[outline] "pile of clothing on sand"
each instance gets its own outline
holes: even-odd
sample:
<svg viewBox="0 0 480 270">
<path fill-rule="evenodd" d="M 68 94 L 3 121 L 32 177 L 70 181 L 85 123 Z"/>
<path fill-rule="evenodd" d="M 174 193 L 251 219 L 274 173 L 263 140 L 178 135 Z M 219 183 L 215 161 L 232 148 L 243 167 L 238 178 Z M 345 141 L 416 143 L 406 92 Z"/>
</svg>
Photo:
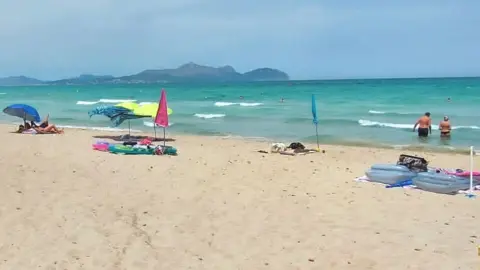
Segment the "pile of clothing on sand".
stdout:
<svg viewBox="0 0 480 270">
<path fill-rule="evenodd" d="M 270 147 L 270 153 L 278 153 L 284 155 L 289 155 L 294 156 L 297 154 L 304 154 L 315 153 L 320 151 L 319 149 L 307 149 L 302 143 L 298 142 L 293 142 L 288 145 L 288 146 L 284 143 L 272 143 Z M 269 153 L 266 151 L 261 150 L 258 152 L 265 153 Z M 324 153 L 325 151 L 324 149 L 322 152 Z"/>
</svg>

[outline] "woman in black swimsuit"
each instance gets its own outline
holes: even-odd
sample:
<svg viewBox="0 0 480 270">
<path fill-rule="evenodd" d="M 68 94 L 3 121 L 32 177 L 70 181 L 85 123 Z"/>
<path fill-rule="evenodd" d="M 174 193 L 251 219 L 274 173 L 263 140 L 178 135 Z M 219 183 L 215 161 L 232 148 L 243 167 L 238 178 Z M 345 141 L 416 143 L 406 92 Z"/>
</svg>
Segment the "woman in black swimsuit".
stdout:
<svg viewBox="0 0 480 270">
<path fill-rule="evenodd" d="M 449 121 L 449 117 L 448 116 L 444 116 L 443 122 L 442 120 L 439 125 L 439 129 L 441 134 L 439 135 L 443 138 L 449 138 L 451 134 L 451 125 Z"/>
<path fill-rule="evenodd" d="M 48 119 L 49 121 L 49 115 L 47 115 L 47 117 L 40 123 L 41 124 L 37 126 L 32 120 L 31 122 L 31 126 L 34 127 L 38 127 L 45 128 L 49 126 L 49 125 Z"/>
</svg>

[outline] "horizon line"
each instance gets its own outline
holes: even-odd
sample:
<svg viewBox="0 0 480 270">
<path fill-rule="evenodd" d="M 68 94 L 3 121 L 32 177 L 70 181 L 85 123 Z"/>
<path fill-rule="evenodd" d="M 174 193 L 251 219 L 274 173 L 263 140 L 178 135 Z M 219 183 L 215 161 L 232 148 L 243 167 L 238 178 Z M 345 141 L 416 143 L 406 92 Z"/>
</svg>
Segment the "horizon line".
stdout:
<svg viewBox="0 0 480 270">
<path fill-rule="evenodd" d="M 334 78 L 336 77 L 328 78 L 321 78 L 299 79 L 292 79 L 286 80 L 270 81 L 273 82 L 280 82 L 285 81 L 283 82 L 306 81 L 331 81 L 354 80 L 377 80 L 410 79 L 452 79 L 459 78 L 457 79 L 463 78 L 467 79 L 468 78 L 480 78 L 480 75 L 455 75 L 451 76 L 421 76 L 417 77 L 411 76 L 402 76 L 394 77 L 396 76 L 388 77 L 356 77 Z M 48 83 L 49 82 L 54 82 L 60 80 L 65 80 L 78 78 L 82 75 L 89 75 L 101 77 L 102 76 L 112 76 L 115 78 L 126 76 L 125 75 L 121 76 L 105 75 L 97 75 L 93 74 L 83 73 L 76 77 L 71 77 L 64 79 L 52 79 L 54 80 L 37 79 L 37 78 L 24 75 L 14 75 L 10 76 L 0 77 L 0 80 L 3 79 L 24 77 L 26 78 L 33 79 Z"/>
</svg>

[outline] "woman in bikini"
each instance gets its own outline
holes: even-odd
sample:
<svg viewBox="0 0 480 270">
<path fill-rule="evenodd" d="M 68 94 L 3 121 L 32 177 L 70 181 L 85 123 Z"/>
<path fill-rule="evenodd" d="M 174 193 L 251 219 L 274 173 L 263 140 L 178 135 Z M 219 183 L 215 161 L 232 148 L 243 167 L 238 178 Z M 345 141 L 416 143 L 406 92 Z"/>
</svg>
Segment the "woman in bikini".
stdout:
<svg viewBox="0 0 480 270">
<path fill-rule="evenodd" d="M 50 124 L 48 121 L 49 119 L 49 115 L 47 115 L 47 117 L 39 124 L 41 125 L 36 125 L 32 120 L 31 125 L 32 129 L 34 129 L 37 133 L 42 134 L 60 134 L 64 133 L 63 129 L 61 130 L 57 128 L 54 124 Z"/>
<path fill-rule="evenodd" d="M 46 118 L 43 120 L 42 121 L 39 125 L 36 125 L 32 120 L 30 123 L 31 127 L 36 128 L 38 127 L 45 128 L 49 126 L 49 121 L 48 123 L 49 118 L 49 114 L 47 114 Z"/>
<path fill-rule="evenodd" d="M 439 125 L 440 135 L 441 138 L 449 138 L 451 135 L 451 125 L 449 121 L 449 117 L 448 116 L 444 116 L 443 122 L 442 120 Z"/>
</svg>

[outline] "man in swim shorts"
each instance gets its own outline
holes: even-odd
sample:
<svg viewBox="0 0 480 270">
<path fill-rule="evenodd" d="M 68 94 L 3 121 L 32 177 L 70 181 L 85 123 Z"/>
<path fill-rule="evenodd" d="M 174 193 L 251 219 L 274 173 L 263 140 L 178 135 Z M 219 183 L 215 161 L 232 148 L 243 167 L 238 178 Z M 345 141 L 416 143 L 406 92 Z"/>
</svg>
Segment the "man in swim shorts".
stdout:
<svg viewBox="0 0 480 270">
<path fill-rule="evenodd" d="M 448 116 L 444 116 L 443 122 L 442 120 L 439 125 L 440 135 L 441 138 L 449 138 L 451 134 L 451 125 L 449 121 L 449 117 Z"/>
<path fill-rule="evenodd" d="M 428 112 L 426 112 L 423 116 L 418 119 L 413 128 L 414 133 L 418 125 L 418 136 L 421 137 L 428 137 L 429 134 L 431 134 L 431 124 L 430 113 Z"/>
</svg>

